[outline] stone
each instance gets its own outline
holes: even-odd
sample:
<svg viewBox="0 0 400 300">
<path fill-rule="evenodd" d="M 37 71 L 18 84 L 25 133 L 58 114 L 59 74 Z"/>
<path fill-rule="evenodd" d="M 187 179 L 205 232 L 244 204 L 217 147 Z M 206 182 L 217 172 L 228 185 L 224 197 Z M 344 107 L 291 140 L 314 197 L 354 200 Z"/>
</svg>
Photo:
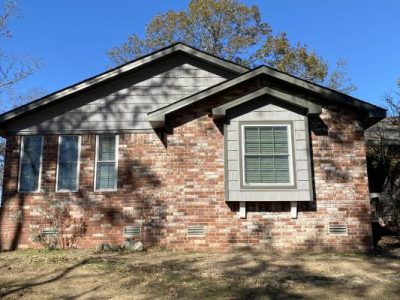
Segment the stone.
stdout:
<svg viewBox="0 0 400 300">
<path fill-rule="evenodd" d="M 96 245 L 95 249 L 97 253 L 98 252 L 99 252 L 103 250 L 103 243 Z"/>
<path fill-rule="evenodd" d="M 141 241 L 127 240 L 125 240 L 123 245 L 123 249 L 128 251 L 139 252 L 144 250 L 144 247 L 142 242 Z"/>
<path fill-rule="evenodd" d="M 115 251 L 116 249 L 117 248 L 112 245 L 113 244 L 107 243 L 101 243 L 96 246 L 96 251 L 100 252 L 105 251 L 103 252 Z"/>
</svg>

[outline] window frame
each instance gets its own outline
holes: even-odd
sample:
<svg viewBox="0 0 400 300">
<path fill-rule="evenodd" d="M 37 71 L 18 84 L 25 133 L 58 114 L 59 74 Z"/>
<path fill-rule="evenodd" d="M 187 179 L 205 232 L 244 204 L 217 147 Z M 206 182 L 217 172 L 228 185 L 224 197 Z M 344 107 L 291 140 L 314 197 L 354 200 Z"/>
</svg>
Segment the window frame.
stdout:
<svg viewBox="0 0 400 300">
<path fill-rule="evenodd" d="M 239 122 L 239 149 L 240 181 L 240 185 L 241 189 L 264 189 L 268 190 L 275 189 L 296 189 L 295 162 L 295 153 L 294 144 L 293 121 L 249 121 L 247 122 Z M 245 135 L 244 137 L 246 127 L 286 127 L 288 131 L 288 148 L 289 170 L 289 175 L 290 183 L 246 183 L 245 180 L 246 179 L 245 172 Z"/>
<path fill-rule="evenodd" d="M 74 135 L 70 134 L 68 135 L 60 135 L 58 138 L 58 146 L 56 174 L 56 182 L 55 191 L 59 193 L 79 192 L 80 172 L 80 168 L 81 160 L 80 156 L 81 152 L 81 136 L 79 135 Z M 78 151 L 77 158 L 78 156 L 77 165 L 77 171 L 76 186 L 76 190 L 73 190 L 59 189 L 58 186 L 59 172 L 60 154 L 61 141 L 62 137 L 67 137 L 69 136 L 77 136 L 78 138 Z"/>
<path fill-rule="evenodd" d="M 37 193 L 41 192 L 41 183 L 42 173 L 43 157 L 44 141 L 44 137 L 43 135 L 24 135 L 26 136 L 21 136 L 20 155 L 19 165 L 18 182 L 18 193 Z M 39 136 L 41 139 L 41 149 L 39 167 L 38 182 L 38 186 L 36 190 L 28 191 L 21 191 L 21 176 L 22 168 L 24 153 L 24 138 L 27 137 L 33 137 L 35 136 Z"/>
<path fill-rule="evenodd" d="M 113 192 L 117 191 L 118 187 L 117 188 L 118 182 L 118 162 L 119 158 L 118 156 L 119 150 L 118 152 L 119 144 L 119 135 L 117 134 L 97 134 L 96 137 L 95 161 L 94 172 L 94 191 L 109 192 Z M 97 188 L 97 166 L 98 162 L 99 146 L 99 137 L 101 136 L 113 136 L 115 139 L 115 175 L 116 173 L 114 184 L 114 188 Z"/>
</svg>

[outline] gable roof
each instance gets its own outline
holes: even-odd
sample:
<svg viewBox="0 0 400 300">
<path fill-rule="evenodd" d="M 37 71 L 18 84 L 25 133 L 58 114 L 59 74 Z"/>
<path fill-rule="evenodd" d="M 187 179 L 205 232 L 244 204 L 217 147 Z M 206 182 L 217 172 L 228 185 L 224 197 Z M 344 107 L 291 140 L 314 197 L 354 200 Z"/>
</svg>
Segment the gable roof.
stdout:
<svg viewBox="0 0 400 300">
<path fill-rule="evenodd" d="M 10 120 L 31 111 L 53 103 L 64 98 L 85 90 L 94 86 L 116 78 L 122 75 L 148 65 L 175 54 L 183 53 L 188 56 L 205 62 L 232 73 L 235 74 L 240 74 L 248 71 L 249 69 L 233 62 L 223 59 L 199 50 L 179 42 L 154 52 L 102 73 L 79 82 L 63 89 L 50 94 L 0 115 L 0 123 Z"/>
<path fill-rule="evenodd" d="M 75 95 L 90 88 L 100 85 L 117 78 L 129 72 L 138 70 L 153 64 L 161 60 L 176 54 L 183 54 L 229 72 L 236 76 L 195 94 L 160 108 L 152 112 L 148 113 L 149 120 L 155 128 L 165 123 L 166 116 L 175 111 L 186 107 L 203 99 L 224 91 L 256 76 L 263 75 L 278 81 L 297 90 L 301 90 L 313 96 L 324 100 L 328 103 L 344 105 L 363 113 L 366 127 L 371 126 L 386 116 L 386 110 L 382 108 L 334 90 L 297 77 L 282 72 L 267 66 L 261 66 L 251 70 L 235 63 L 215 56 L 191 47 L 181 43 L 176 43 L 120 66 L 97 75 L 19 107 L 0 115 L 0 126 L 31 112 L 65 100 L 70 96 Z M 277 93 L 277 90 L 269 89 L 270 90 L 261 92 L 279 99 L 299 103 L 304 107 L 304 102 L 309 100 L 300 101 L 299 98 L 295 99 L 295 95 Z M 245 97 L 238 102 L 250 100 Z"/>
<path fill-rule="evenodd" d="M 369 118 L 377 118 L 376 122 L 380 120 L 386 116 L 386 110 L 382 108 L 340 92 L 282 72 L 272 68 L 263 65 L 259 67 L 242 74 L 190 96 L 168 105 L 148 113 L 149 121 L 157 126 L 157 127 L 163 124 L 167 115 L 173 112 L 184 108 L 201 100 L 227 90 L 241 83 L 260 75 L 265 75 L 289 84 L 294 87 L 306 90 L 314 94 L 318 94 L 322 98 L 328 100 L 333 103 L 346 105 L 363 112 L 367 113 Z"/>
</svg>

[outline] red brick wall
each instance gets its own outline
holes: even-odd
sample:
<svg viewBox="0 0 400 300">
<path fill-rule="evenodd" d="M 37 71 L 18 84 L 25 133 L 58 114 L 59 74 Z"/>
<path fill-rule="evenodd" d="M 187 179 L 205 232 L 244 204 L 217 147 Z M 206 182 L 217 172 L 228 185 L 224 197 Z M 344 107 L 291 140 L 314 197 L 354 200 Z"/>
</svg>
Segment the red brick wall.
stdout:
<svg viewBox="0 0 400 300">
<path fill-rule="evenodd" d="M 8 137 L 7 142 L 3 197 L 3 207 L 1 211 L 1 247 L 5 249 L 16 247 L 23 248 L 40 246 L 31 241 L 31 233 L 45 226 L 40 211 L 51 198 L 72 199 L 71 215 L 83 218 L 88 226 L 86 236 L 79 241 L 80 247 L 93 247 L 102 242 L 121 244 L 124 240 L 122 232 L 124 225 L 142 224 L 142 235 L 140 239 L 147 245 L 159 245 L 175 249 L 227 249 L 237 246 L 247 246 L 288 251 L 309 249 L 316 250 L 328 249 L 343 250 L 367 250 L 371 245 L 370 213 L 363 132 L 354 116 L 344 111 L 324 111 L 319 119 L 310 119 L 314 182 L 316 202 L 299 204 L 298 219 L 290 219 L 289 203 L 247 203 L 247 219 L 239 219 L 238 203 L 226 203 L 224 199 L 224 142 L 221 124 L 217 124 L 205 113 L 185 115 L 182 120 L 177 119 L 163 143 L 157 135 L 152 133 L 122 134 L 119 138 L 118 192 L 93 192 L 95 148 L 95 135 L 82 135 L 80 182 L 80 190 L 76 193 L 54 193 L 58 136 L 45 136 L 41 188 L 47 192 L 20 194 L 16 192 L 17 186 L 20 143 L 20 137 Z M 328 235 L 328 223 L 347 224 L 349 234 L 342 236 Z M 187 237 L 186 230 L 189 225 L 205 225 L 206 231 L 205 237 Z"/>
</svg>

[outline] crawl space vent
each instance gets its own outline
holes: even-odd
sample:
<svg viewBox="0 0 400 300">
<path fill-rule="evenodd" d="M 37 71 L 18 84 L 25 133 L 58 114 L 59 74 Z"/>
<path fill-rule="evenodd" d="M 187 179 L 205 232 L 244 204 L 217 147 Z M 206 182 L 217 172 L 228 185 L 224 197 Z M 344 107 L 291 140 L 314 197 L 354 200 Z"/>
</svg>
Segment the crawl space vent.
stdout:
<svg viewBox="0 0 400 300">
<path fill-rule="evenodd" d="M 132 237 L 136 237 L 141 235 L 141 227 L 138 225 L 134 226 L 128 226 L 124 227 L 123 233 L 124 237 L 130 238 Z"/>
<path fill-rule="evenodd" d="M 329 234 L 336 235 L 343 235 L 347 234 L 347 225 L 341 224 L 329 224 Z"/>
<path fill-rule="evenodd" d="M 45 236 L 57 235 L 58 234 L 58 230 L 55 228 L 46 228 L 42 229 L 42 234 Z"/>
<path fill-rule="evenodd" d="M 190 236 L 204 236 L 205 234 L 205 227 L 203 226 L 188 226 L 187 229 L 187 235 Z"/>
</svg>

